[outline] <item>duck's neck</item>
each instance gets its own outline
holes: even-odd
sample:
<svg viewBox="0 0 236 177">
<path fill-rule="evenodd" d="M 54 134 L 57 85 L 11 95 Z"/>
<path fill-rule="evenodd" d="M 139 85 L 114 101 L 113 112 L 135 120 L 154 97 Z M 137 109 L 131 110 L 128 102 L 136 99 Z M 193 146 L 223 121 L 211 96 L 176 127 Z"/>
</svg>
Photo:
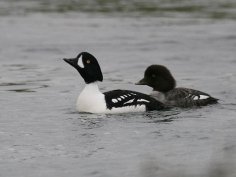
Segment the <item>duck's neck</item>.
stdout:
<svg viewBox="0 0 236 177">
<path fill-rule="evenodd" d="M 171 80 L 167 81 L 169 80 L 166 80 L 160 84 L 153 88 L 153 90 L 158 91 L 164 93 L 170 92 L 169 91 L 174 89 L 176 86 L 176 82 L 173 77 L 172 79 L 168 78 Z"/>
<path fill-rule="evenodd" d="M 86 84 L 84 90 L 83 88 L 83 92 L 88 92 L 92 94 L 94 94 L 101 93 L 98 86 L 97 82 L 93 82 L 93 83 Z"/>
</svg>

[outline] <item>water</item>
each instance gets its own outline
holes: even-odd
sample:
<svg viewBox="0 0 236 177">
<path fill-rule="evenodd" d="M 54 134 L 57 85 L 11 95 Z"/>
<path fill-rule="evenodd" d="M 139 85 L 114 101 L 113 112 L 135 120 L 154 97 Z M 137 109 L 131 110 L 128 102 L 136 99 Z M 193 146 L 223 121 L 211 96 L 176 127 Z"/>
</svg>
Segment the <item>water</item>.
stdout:
<svg viewBox="0 0 236 177">
<path fill-rule="evenodd" d="M 138 8 L 137 1 L 123 2 L 122 8 L 115 9 L 117 1 L 91 1 L 92 5 L 83 1 L 68 2 L 62 6 L 63 1 L 58 2 L 52 1 L 1 1 L 0 15 L 0 74 L 0 103 L 1 107 L 0 118 L 0 176 L 44 177 L 63 176 L 78 177 L 118 177 L 122 176 L 133 177 L 170 176 L 235 176 L 236 116 L 236 53 L 235 48 L 236 44 L 235 1 L 215 1 L 214 6 L 209 5 L 210 1 L 201 1 L 197 4 L 192 1 L 164 1 L 153 1 L 152 10 L 145 11 L 145 4 Z M 175 109 L 170 111 L 112 115 L 78 114 L 75 110 L 76 98 L 85 85 L 77 72 L 61 59 L 65 57 L 75 57 L 80 51 L 88 51 L 97 57 L 104 74 L 104 82 L 100 84 L 101 91 L 106 91 L 119 88 L 139 91 L 150 94 L 151 88 L 133 85 L 141 78 L 146 67 L 152 64 L 162 64 L 168 67 L 176 78 L 178 86 L 183 86 L 202 90 L 220 99 L 220 104 L 209 106 L 199 109 Z M 196 10 L 178 10 L 179 5 L 194 9 L 197 5 L 203 8 Z M 221 16 L 212 15 L 220 12 L 225 15 Z M 170 9 L 160 10 L 159 5 Z M 63 11 L 59 8 L 67 6 Z"/>
</svg>

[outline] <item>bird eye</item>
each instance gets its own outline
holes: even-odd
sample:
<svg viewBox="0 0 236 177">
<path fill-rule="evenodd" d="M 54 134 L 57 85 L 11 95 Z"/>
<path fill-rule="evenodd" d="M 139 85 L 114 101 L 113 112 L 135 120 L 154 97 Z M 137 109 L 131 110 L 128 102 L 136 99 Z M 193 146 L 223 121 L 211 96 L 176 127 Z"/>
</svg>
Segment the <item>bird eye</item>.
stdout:
<svg viewBox="0 0 236 177">
<path fill-rule="evenodd" d="M 90 60 L 86 60 L 86 62 L 88 65 L 91 61 Z"/>
<path fill-rule="evenodd" d="M 157 76 L 154 74 L 152 74 L 152 78 L 155 78 Z"/>
</svg>

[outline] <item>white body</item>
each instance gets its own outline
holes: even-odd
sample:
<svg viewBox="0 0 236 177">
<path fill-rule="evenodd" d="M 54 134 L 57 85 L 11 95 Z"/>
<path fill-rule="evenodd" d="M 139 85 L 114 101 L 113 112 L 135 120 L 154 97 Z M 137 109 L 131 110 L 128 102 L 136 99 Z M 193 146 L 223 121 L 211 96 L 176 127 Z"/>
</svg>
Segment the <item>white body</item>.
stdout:
<svg viewBox="0 0 236 177">
<path fill-rule="evenodd" d="M 142 112 L 146 111 L 146 109 L 145 105 L 132 106 L 128 106 L 120 108 L 112 108 L 111 110 L 107 109 L 106 103 L 105 100 L 105 95 L 102 93 L 100 91 L 98 87 L 97 83 L 89 83 L 91 84 L 87 84 L 79 96 L 77 100 L 76 108 L 79 112 L 98 113 L 117 113 L 136 112 Z"/>
<path fill-rule="evenodd" d="M 104 94 L 100 92 L 100 91 L 97 84 L 95 83 L 90 83 L 92 84 L 87 84 L 83 90 L 82 91 L 77 100 L 77 102 L 76 107 L 79 112 L 99 113 L 104 112 L 106 111 L 106 107 L 105 98 Z"/>
</svg>

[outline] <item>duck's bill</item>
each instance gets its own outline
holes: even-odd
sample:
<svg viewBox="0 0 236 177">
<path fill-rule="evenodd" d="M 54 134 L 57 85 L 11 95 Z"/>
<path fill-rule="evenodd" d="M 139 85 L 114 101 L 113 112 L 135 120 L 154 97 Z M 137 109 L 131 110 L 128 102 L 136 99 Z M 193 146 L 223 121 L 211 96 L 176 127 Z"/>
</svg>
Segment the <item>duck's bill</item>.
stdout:
<svg viewBox="0 0 236 177">
<path fill-rule="evenodd" d="M 136 83 L 134 84 L 137 85 L 147 85 L 147 83 L 145 79 L 144 78 L 142 79 Z"/>
<path fill-rule="evenodd" d="M 68 58 L 70 59 L 64 58 L 63 60 L 72 66 L 75 66 L 76 64 L 75 59 L 73 58 Z"/>
</svg>

